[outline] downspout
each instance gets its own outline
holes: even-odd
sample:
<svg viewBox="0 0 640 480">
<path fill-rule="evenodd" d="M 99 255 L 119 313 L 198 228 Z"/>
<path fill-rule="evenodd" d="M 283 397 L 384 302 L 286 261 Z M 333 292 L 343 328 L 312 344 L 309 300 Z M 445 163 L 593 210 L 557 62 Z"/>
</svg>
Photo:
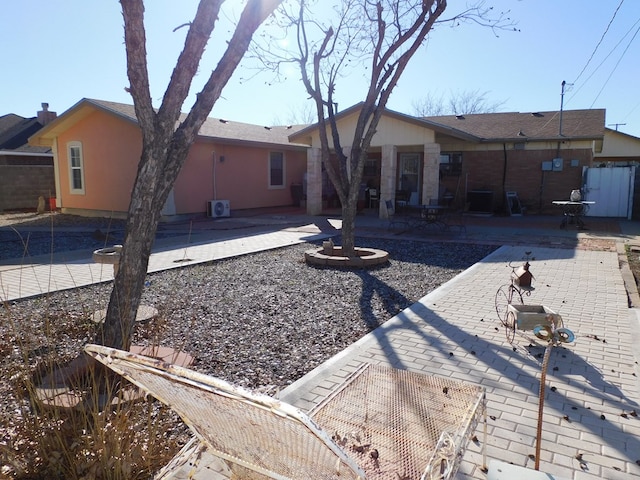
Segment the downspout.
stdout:
<svg viewBox="0 0 640 480">
<path fill-rule="evenodd" d="M 506 142 L 503 142 L 503 153 L 504 159 L 503 166 L 502 189 L 502 199 L 501 210 L 505 213 L 507 212 L 505 203 L 506 195 L 506 186 L 507 164 L 507 151 Z"/>
<path fill-rule="evenodd" d="M 53 138 L 52 148 L 54 168 L 54 176 L 56 200 L 56 207 L 60 209 L 63 207 L 62 194 L 60 184 L 60 174 L 59 170 L 60 168 L 60 164 L 58 148 L 58 138 L 57 136 Z"/>
<path fill-rule="evenodd" d="M 212 153 L 213 166 L 212 173 L 212 178 L 213 196 L 213 200 L 217 200 L 216 181 L 216 153 L 215 149 Z"/>
<path fill-rule="evenodd" d="M 543 202 L 542 198 L 543 198 L 544 185 L 545 175 L 545 170 L 541 170 L 541 180 L 539 190 L 539 210 L 538 208 L 539 213 L 542 213 Z"/>
</svg>

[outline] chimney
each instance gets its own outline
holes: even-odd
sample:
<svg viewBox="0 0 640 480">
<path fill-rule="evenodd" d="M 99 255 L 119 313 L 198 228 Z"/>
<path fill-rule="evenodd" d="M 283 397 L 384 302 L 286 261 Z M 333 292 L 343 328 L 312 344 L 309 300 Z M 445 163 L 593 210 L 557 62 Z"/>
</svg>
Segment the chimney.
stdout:
<svg viewBox="0 0 640 480">
<path fill-rule="evenodd" d="M 57 113 L 48 110 L 49 104 L 47 103 L 42 103 L 42 111 L 37 111 L 37 118 L 38 122 L 44 126 L 52 121 L 57 117 Z"/>
</svg>

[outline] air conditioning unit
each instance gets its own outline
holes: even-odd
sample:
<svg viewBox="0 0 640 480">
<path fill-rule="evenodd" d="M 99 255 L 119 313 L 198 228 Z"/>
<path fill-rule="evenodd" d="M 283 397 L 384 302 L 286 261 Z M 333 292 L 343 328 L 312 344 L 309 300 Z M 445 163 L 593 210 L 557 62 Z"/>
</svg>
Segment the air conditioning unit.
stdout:
<svg viewBox="0 0 640 480">
<path fill-rule="evenodd" d="M 213 218 L 224 217 L 230 217 L 230 200 L 215 200 L 208 203 L 208 216 Z"/>
</svg>

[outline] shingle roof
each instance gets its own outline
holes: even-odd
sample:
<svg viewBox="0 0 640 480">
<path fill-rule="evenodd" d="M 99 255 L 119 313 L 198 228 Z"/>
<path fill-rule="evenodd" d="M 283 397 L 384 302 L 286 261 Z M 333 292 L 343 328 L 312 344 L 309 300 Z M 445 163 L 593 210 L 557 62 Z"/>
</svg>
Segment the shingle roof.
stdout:
<svg viewBox="0 0 640 480">
<path fill-rule="evenodd" d="M 603 139 L 605 130 L 605 109 L 573 110 L 565 110 L 562 114 L 562 135 L 560 135 L 560 112 L 556 111 L 525 113 L 516 112 L 475 114 L 460 116 L 451 115 L 445 116 L 413 117 L 386 109 L 387 114 L 409 122 L 413 122 L 433 130 L 438 134 L 447 135 L 473 142 L 490 142 L 573 139 Z M 269 127 L 215 118 L 208 118 L 201 128 L 199 134 L 201 138 L 230 143 L 251 143 L 304 148 L 304 144 L 294 142 L 314 129 L 319 128 L 317 124 L 310 125 L 278 126 Z M 94 99 L 83 99 L 52 123 L 56 124 L 69 113 L 89 104 L 97 108 L 108 111 L 134 123 L 138 123 L 133 105 Z M 346 115 L 359 108 L 361 104 L 357 104 L 339 114 Z M 42 130 L 47 132 L 48 126 Z"/>
<path fill-rule="evenodd" d="M 520 113 L 499 113 L 477 114 L 458 116 L 453 115 L 424 117 L 425 120 L 460 130 L 486 141 L 496 140 L 555 139 L 560 138 L 560 112 L 556 111 L 548 112 Z M 602 138 L 605 130 L 605 109 L 592 109 L 590 110 L 567 110 L 562 112 L 562 137 L 578 139 L 585 139 Z"/>
<path fill-rule="evenodd" d="M 256 125 L 215 118 L 208 118 L 202 126 L 199 132 L 200 137 L 208 138 L 214 140 L 232 142 L 251 142 L 263 144 L 297 146 L 288 141 L 288 136 L 296 130 L 305 126 L 272 126 L 274 127 Z M 93 99 L 84 99 L 88 102 L 126 118 L 131 121 L 137 123 L 134 106 L 126 104 Z"/>
<path fill-rule="evenodd" d="M 35 147 L 28 145 L 28 138 L 43 127 L 35 118 L 25 118 L 15 114 L 8 114 L 0 117 L 0 151 L 7 151 L 25 152 L 36 153 L 49 153 L 51 150 L 47 147 Z"/>
<path fill-rule="evenodd" d="M 11 129 L 20 123 L 25 120 L 25 118 L 15 114 L 12 113 L 0 116 L 0 137 L 7 131 Z"/>
<path fill-rule="evenodd" d="M 414 123 L 435 131 L 438 134 L 446 135 L 472 142 L 494 142 L 511 141 L 573 139 L 603 139 L 605 128 L 605 109 L 585 110 L 567 110 L 562 113 L 562 138 L 559 134 L 560 116 L 558 111 L 526 113 L 488 113 L 459 116 L 453 115 L 421 117 L 415 117 L 397 112 L 386 108 L 385 114 L 405 122 Z M 301 137 L 317 129 L 319 124 L 314 124 L 305 127 L 291 135 L 293 139 Z M 361 107 L 361 102 L 339 113 L 336 118 L 349 115 Z"/>
</svg>

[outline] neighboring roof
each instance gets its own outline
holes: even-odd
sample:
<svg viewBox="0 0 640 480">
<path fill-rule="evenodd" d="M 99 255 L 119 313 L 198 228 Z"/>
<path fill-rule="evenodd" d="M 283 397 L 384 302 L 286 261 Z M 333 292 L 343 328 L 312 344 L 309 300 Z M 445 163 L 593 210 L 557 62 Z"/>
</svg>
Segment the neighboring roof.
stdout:
<svg viewBox="0 0 640 480">
<path fill-rule="evenodd" d="M 0 136 L 23 121 L 25 120 L 25 118 L 15 114 L 11 113 L 1 116 L 0 117 Z"/>
<path fill-rule="evenodd" d="M 438 116 L 424 117 L 425 120 L 458 129 L 477 137 L 483 142 L 496 141 L 579 139 L 602 139 L 605 131 L 605 109 L 590 109 L 588 110 L 564 110 L 561 115 L 559 111 L 523 113 L 488 113 L 482 114 Z M 560 118 L 562 118 L 562 131 L 560 136 Z"/>
<path fill-rule="evenodd" d="M 6 154 L 13 152 L 34 153 L 49 153 L 52 151 L 47 147 L 35 147 L 28 145 L 28 138 L 42 128 L 42 125 L 38 122 L 36 118 L 26 118 L 13 114 L 8 114 L 0 117 L 0 151 Z"/>
<path fill-rule="evenodd" d="M 618 130 L 611 129 L 607 127 L 606 129 L 605 127 L 605 132 L 608 134 L 614 135 L 618 135 L 633 141 L 640 141 L 640 137 L 637 137 Z"/>
<path fill-rule="evenodd" d="M 303 146 L 292 144 L 288 139 L 288 135 L 296 128 L 301 127 L 285 126 L 266 127 L 221 119 L 208 118 L 204 123 L 199 132 L 200 138 L 226 143 L 252 143 L 268 145 L 277 145 L 290 147 Z M 98 109 L 115 115 L 125 120 L 137 124 L 137 119 L 133 105 L 94 99 L 84 98 L 42 129 L 38 134 L 31 138 L 33 144 L 43 144 L 42 139 L 54 137 L 71 122 L 77 121 L 85 116 L 88 108 Z M 182 114 L 183 119 L 187 114 Z"/>
</svg>

